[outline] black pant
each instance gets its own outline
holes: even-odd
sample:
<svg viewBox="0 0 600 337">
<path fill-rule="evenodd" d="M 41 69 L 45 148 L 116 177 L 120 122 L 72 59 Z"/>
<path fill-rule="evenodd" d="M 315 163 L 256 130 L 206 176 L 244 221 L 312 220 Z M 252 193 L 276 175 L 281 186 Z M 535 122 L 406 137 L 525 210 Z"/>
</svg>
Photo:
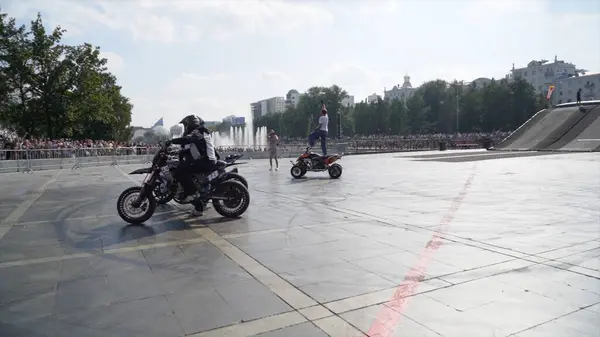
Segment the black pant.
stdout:
<svg viewBox="0 0 600 337">
<path fill-rule="evenodd" d="M 175 179 L 181 183 L 184 190 L 185 197 L 191 195 L 196 191 L 192 178 L 192 174 L 197 173 L 211 173 L 216 169 L 216 165 L 211 161 L 207 159 L 193 160 L 188 159 L 190 158 L 186 158 L 182 160 L 181 159 L 179 165 L 175 171 L 174 174 Z"/>
</svg>

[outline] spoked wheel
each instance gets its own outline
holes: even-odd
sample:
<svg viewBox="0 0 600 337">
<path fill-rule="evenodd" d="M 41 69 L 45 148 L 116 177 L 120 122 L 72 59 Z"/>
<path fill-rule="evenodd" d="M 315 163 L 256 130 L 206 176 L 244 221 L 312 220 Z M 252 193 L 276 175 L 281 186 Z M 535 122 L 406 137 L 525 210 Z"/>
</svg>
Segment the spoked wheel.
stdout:
<svg viewBox="0 0 600 337">
<path fill-rule="evenodd" d="M 227 198 L 226 200 L 214 199 L 212 201 L 215 211 L 225 218 L 236 218 L 242 215 L 246 211 L 249 206 L 250 200 L 250 195 L 246 187 L 239 182 L 232 180 L 227 180 L 218 185 L 212 193 L 214 197 Z"/>
<path fill-rule="evenodd" d="M 337 164 L 333 164 L 328 168 L 328 172 L 331 178 L 334 179 L 338 179 L 342 174 L 342 169 L 341 165 Z"/>
<path fill-rule="evenodd" d="M 117 201 L 117 210 L 120 217 L 125 221 L 129 223 L 138 225 L 143 223 L 150 219 L 154 213 L 157 205 L 155 198 L 153 196 L 147 197 L 142 201 L 139 207 L 135 207 L 134 204 L 141 192 L 142 188 L 138 186 L 134 187 L 131 187 L 122 192 Z"/>
<path fill-rule="evenodd" d="M 298 165 L 293 165 L 290 171 L 290 172 L 292 176 L 293 177 L 297 179 L 301 178 L 303 176 L 306 174 L 306 169 Z"/>
</svg>

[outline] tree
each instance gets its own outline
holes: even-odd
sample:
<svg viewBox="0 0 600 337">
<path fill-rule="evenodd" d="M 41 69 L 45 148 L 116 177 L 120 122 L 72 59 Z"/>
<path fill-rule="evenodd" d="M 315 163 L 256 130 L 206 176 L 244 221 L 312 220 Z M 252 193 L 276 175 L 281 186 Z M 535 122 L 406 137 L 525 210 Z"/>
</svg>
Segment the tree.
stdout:
<svg viewBox="0 0 600 337">
<path fill-rule="evenodd" d="M 535 94 L 534 88 L 524 80 L 509 81 L 505 79 L 497 81 L 492 79 L 491 83 L 481 87 L 457 81 L 450 83 L 440 80 L 426 82 L 405 99 L 389 101 L 379 98 L 375 101 L 368 103 L 364 101 L 357 103 L 353 108 L 340 106 L 342 99 L 346 96 L 346 92 L 336 85 L 329 87 L 310 87 L 302 97 L 296 107 L 289 107 L 281 114 L 271 114 L 254 119 L 255 127 L 263 126 L 277 130 L 282 135 L 293 137 L 305 137 L 314 129 L 319 113 L 321 99 L 327 104 L 330 119 L 329 130 L 330 137 L 337 137 L 338 113 L 342 112 L 340 120 L 343 126 L 344 136 L 356 134 L 368 135 L 375 134 L 403 135 L 412 134 L 470 132 L 490 132 L 500 130 L 506 131 L 516 129 L 532 115 L 546 106 L 547 102 L 543 95 Z"/>
<path fill-rule="evenodd" d="M 403 101 L 399 100 L 393 100 L 390 105 L 389 124 L 390 134 L 398 135 L 406 133 L 406 129 L 407 111 L 406 107 Z"/>
<path fill-rule="evenodd" d="M 0 86 L 0 123 L 13 126 L 19 133 L 39 137 L 58 138 L 62 137 L 128 140 L 131 135 L 130 126 L 132 105 L 129 100 L 121 94 L 121 87 L 116 84 L 116 78 L 107 71 L 106 64 L 107 60 L 100 57 L 100 49 L 87 43 L 79 46 L 72 46 L 61 44 L 62 35 L 66 31 L 59 26 L 49 33 L 45 29 L 40 13 L 30 24 L 28 31 L 25 26 L 17 27 L 14 19 L 0 12 L 0 78 L 3 82 Z"/>
</svg>

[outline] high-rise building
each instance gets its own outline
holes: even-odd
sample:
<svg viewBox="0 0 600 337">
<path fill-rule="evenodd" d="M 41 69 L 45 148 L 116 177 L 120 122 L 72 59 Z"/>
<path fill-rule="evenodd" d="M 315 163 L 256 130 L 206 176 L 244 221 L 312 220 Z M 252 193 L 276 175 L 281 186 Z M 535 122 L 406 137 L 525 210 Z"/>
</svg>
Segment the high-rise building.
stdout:
<svg viewBox="0 0 600 337">
<path fill-rule="evenodd" d="M 258 118 L 262 116 L 262 105 L 260 101 L 259 102 L 255 102 L 250 104 L 251 110 L 251 114 L 252 118 Z"/>
<path fill-rule="evenodd" d="M 238 117 L 234 115 L 232 115 L 225 117 L 222 121 L 230 124 L 233 126 L 240 126 L 245 124 L 245 117 Z"/>
<path fill-rule="evenodd" d="M 515 68 L 514 63 L 510 74 L 508 76 L 508 80 L 517 79 L 523 79 L 532 85 L 536 93 L 547 93 L 551 85 L 555 86 L 552 100 L 554 104 L 566 103 L 576 101 L 577 90 L 581 89 L 581 96 L 582 100 L 589 100 L 600 99 L 600 74 L 594 74 L 586 75 L 587 70 L 583 69 L 577 69 L 574 64 L 560 60 L 555 56 L 554 61 L 550 63 L 546 60 L 534 60 L 528 63 L 527 67 L 521 68 Z"/>
<path fill-rule="evenodd" d="M 286 100 L 282 97 L 273 97 L 271 98 L 252 103 L 251 104 L 251 108 L 252 118 L 257 118 L 266 115 L 277 113 L 281 113 L 285 111 L 286 105 Z"/>
<path fill-rule="evenodd" d="M 549 86 L 554 84 L 559 80 L 584 74 L 586 71 L 582 69 L 577 69 L 574 64 L 560 60 L 555 56 L 554 62 L 549 63 L 548 60 L 534 60 L 528 63 L 527 67 L 519 68 L 515 68 L 514 65 L 508 77 L 510 79 L 523 79 L 533 86 L 537 93 L 542 93 L 547 92 Z"/>
<path fill-rule="evenodd" d="M 369 95 L 366 100 L 367 103 L 372 103 L 377 102 L 380 97 L 380 96 L 375 93 L 374 93 L 370 95 Z"/>
<path fill-rule="evenodd" d="M 581 89 L 581 101 L 594 100 L 600 100 L 600 73 L 592 74 L 580 76 L 573 76 L 557 80 L 557 81 L 553 95 L 556 95 L 553 101 L 557 104 L 571 102 L 575 102 L 577 98 L 577 91 Z"/>
</svg>

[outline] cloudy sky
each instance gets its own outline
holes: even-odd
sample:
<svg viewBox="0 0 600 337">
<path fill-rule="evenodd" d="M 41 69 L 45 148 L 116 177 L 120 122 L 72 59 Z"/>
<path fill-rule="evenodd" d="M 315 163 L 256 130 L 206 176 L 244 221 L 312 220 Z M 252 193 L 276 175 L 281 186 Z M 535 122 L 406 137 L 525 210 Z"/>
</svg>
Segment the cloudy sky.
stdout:
<svg viewBox="0 0 600 337">
<path fill-rule="evenodd" d="M 291 87 L 304 92 L 309 86 L 339 84 L 358 100 L 402 82 L 402 76 L 409 73 L 413 86 L 435 78 L 469 80 L 479 77 L 503 77 L 513 65 L 524 66 L 533 59 L 553 59 L 555 54 L 562 59 L 594 72 L 600 71 L 600 0 L 401 0 L 397 1 L 311 0 L 265 1 L 236 0 L 0 0 L 1 9 L 25 24 L 40 11 L 48 25 L 60 25 L 68 30 L 64 42 L 72 44 L 87 42 L 100 46 L 110 70 L 117 76 L 124 93 L 134 102 L 133 125 L 149 126 L 164 115 L 166 127 L 176 123 L 186 114 L 195 113 L 209 120 L 217 120 L 227 115 L 249 116 L 249 103 L 265 98 L 284 95 Z"/>
</svg>

